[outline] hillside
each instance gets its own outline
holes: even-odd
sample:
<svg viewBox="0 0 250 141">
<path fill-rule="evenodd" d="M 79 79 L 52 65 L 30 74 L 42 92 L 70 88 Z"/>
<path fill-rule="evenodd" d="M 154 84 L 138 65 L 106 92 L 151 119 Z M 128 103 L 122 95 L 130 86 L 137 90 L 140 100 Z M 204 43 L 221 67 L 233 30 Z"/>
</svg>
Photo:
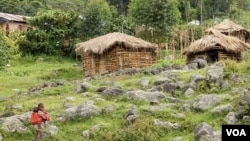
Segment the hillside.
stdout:
<svg viewBox="0 0 250 141">
<path fill-rule="evenodd" d="M 109 74 L 102 76 L 97 75 L 93 78 L 83 78 L 82 73 L 81 62 L 60 58 L 43 56 L 39 57 L 26 57 L 0 72 L 0 127 L 0 140 L 9 141 L 17 140 L 22 141 L 33 140 L 35 132 L 28 119 L 32 108 L 42 101 L 52 120 L 48 126 L 49 131 L 45 131 L 47 136 L 44 140 L 49 141 L 78 141 L 82 140 L 99 141 L 116 141 L 120 140 L 141 141 L 188 141 L 197 140 L 202 141 L 211 139 L 220 140 L 221 124 L 250 124 L 250 114 L 249 110 L 250 100 L 250 78 L 249 74 L 250 68 L 249 62 L 250 56 L 248 55 L 245 60 L 240 63 L 227 60 L 199 69 L 187 69 L 184 65 L 184 58 L 160 60 L 152 67 L 141 69 L 128 69 Z M 202 137 L 204 131 L 206 135 Z M 211 82 L 206 81 L 208 78 Z"/>
</svg>

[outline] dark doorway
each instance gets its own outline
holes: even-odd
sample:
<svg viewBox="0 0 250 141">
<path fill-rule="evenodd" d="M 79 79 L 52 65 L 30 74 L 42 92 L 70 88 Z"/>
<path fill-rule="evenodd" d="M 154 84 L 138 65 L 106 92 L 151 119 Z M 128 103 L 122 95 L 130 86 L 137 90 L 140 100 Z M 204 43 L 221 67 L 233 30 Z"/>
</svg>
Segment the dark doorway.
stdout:
<svg viewBox="0 0 250 141">
<path fill-rule="evenodd" d="M 213 63 L 217 61 L 218 61 L 218 51 L 214 51 L 216 50 L 212 51 L 209 51 L 207 54 L 207 59 L 208 63 Z"/>
</svg>

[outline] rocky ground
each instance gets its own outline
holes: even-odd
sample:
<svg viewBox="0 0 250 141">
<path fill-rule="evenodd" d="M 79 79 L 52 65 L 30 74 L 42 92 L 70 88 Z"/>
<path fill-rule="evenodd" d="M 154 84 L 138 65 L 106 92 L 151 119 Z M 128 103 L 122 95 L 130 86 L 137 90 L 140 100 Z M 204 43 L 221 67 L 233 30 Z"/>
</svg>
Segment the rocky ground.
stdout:
<svg viewBox="0 0 250 141">
<path fill-rule="evenodd" d="M 114 113 L 119 113 L 120 120 L 124 120 L 127 126 L 132 125 L 139 119 L 142 119 L 150 113 L 153 125 L 157 127 L 162 127 L 171 130 L 180 131 L 192 126 L 180 121 L 190 118 L 189 115 L 204 113 L 214 116 L 221 117 L 220 123 L 215 123 L 220 125 L 225 124 L 250 124 L 250 88 L 249 84 L 250 76 L 249 74 L 224 73 L 225 63 L 219 62 L 211 65 L 203 64 L 203 62 L 194 62 L 184 66 L 165 66 L 157 68 L 146 69 L 128 69 L 115 72 L 111 74 L 106 73 L 101 76 L 68 82 L 61 80 L 54 82 L 46 82 L 40 85 L 32 87 L 26 91 L 9 98 L 2 97 L 0 101 L 7 101 L 11 99 L 17 99 L 28 96 L 33 97 L 41 95 L 44 89 L 62 88 L 68 85 L 73 86 L 73 93 L 84 97 L 84 101 L 80 103 L 76 103 L 77 99 L 74 95 L 64 97 L 62 105 L 63 109 L 56 114 L 52 115 L 55 122 L 49 124 L 47 128 L 43 132 L 43 137 L 56 136 L 61 129 L 57 124 L 81 118 L 85 119 L 99 117 L 103 115 L 110 115 Z M 28 123 L 31 111 L 17 113 L 12 111 L 17 111 L 23 109 L 22 105 L 12 104 L 5 107 L 6 111 L 0 112 L 0 123 L 2 130 L 6 133 L 21 133 L 30 132 L 31 129 Z M 221 131 L 218 127 L 213 127 L 208 121 L 204 120 L 205 121 L 197 123 L 191 127 L 193 131 L 193 140 L 200 141 L 221 141 Z M 94 140 L 91 135 L 105 127 L 104 123 L 98 123 L 79 133 L 83 139 Z M 124 85 L 121 81 L 109 80 L 110 77 L 114 78 L 122 75 L 133 78 L 136 74 L 138 78 L 131 84 Z M 166 114 L 172 119 L 155 117 L 153 113 L 159 113 L 161 112 Z M 181 141 L 185 139 L 184 135 L 180 134 L 172 138 L 173 141 Z M 188 80 L 184 80 L 182 75 L 186 73 L 190 73 Z M 5 140 L 4 135 L 0 134 L 0 141 Z M 118 102 L 128 103 L 125 107 Z M 124 112 L 116 112 L 122 108 Z M 205 73 L 199 73 L 198 69 Z M 171 109 L 173 112 L 165 112 Z M 142 103 L 136 104 L 139 100 Z M 98 85 L 95 84 L 98 80 Z M 193 121 L 191 119 L 186 121 Z"/>
</svg>

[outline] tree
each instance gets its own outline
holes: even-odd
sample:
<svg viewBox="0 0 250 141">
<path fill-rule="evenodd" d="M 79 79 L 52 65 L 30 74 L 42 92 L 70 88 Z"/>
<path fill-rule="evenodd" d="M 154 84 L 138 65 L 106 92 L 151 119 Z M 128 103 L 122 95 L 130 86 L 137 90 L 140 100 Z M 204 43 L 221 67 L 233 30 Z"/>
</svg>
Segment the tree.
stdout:
<svg viewBox="0 0 250 141">
<path fill-rule="evenodd" d="M 46 5 L 51 9 L 63 9 L 65 11 L 74 11 L 74 12 L 79 14 L 80 13 L 84 11 L 84 8 L 86 4 L 87 0 L 47 0 Z"/>
<path fill-rule="evenodd" d="M 20 45 L 20 49 L 22 52 L 34 55 L 42 54 L 55 55 L 61 55 L 65 49 L 64 43 L 65 39 L 69 39 L 73 37 L 74 37 L 74 26 L 75 22 L 78 18 L 78 15 L 74 13 L 70 12 L 71 13 L 64 12 L 60 10 L 49 10 L 45 11 L 41 11 L 35 16 L 29 19 L 28 18 L 28 23 L 35 29 L 31 30 L 30 30 L 24 33 L 26 38 L 18 42 Z M 66 46 L 69 47 L 71 46 Z"/>
<path fill-rule="evenodd" d="M 83 37 L 86 39 L 92 38 L 98 36 L 105 34 L 109 32 L 111 27 L 112 11 L 108 3 L 104 0 L 88 0 L 83 14 L 81 15 L 80 16 L 82 20 L 82 23 L 81 30 L 83 34 L 88 36 Z"/>
<path fill-rule="evenodd" d="M 169 38 L 174 26 L 179 23 L 180 17 L 180 13 L 178 9 L 178 2 L 175 0 L 132 0 L 130 4 L 129 5 L 129 13 L 128 13 L 131 19 L 139 26 L 144 26 L 147 31 L 148 29 L 148 34 L 152 35 L 151 36 L 151 39 L 147 39 L 154 42 L 158 42 L 165 41 L 167 36 Z"/>
<path fill-rule="evenodd" d="M 38 0 L 1 0 L 0 3 L 0 11 L 2 12 L 16 14 L 22 15 L 29 16 L 35 15 L 38 10 L 46 8 L 46 2 L 44 1 L 42 2 Z"/>
<path fill-rule="evenodd" d="M 183 20 L 185 24 L 186 23 L 187 23 L 191 21 L 191 20 L 195 20 L 198 19 L 197 16 L 197 10 L 191 6 L 190 1 L 188 0 L 181 0 L 179 1 L 180 5 L 179 3 L 179 8 L 181 15 L 182 22 Z"/>
<path fill-rule="evenodd" d="M 107 2 L 111 5 L 115 6 L 117 10 L 120 15 L 127 15 L 128 7 L 130 0 L 107 0 Z"/>
</svg>

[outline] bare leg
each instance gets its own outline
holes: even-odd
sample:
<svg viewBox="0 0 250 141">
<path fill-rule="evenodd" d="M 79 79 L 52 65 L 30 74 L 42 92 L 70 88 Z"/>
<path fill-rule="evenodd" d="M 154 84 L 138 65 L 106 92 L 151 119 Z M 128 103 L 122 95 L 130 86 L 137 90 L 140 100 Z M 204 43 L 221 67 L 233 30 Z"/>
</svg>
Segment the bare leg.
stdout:
<svg viewBox="0 0 250 141">
<path fill-rule="evenodd" d="M 36 141 L 41 141 L 41 124 L 38 124 L 38 127 L 36 131 Z"/>
</svg>

